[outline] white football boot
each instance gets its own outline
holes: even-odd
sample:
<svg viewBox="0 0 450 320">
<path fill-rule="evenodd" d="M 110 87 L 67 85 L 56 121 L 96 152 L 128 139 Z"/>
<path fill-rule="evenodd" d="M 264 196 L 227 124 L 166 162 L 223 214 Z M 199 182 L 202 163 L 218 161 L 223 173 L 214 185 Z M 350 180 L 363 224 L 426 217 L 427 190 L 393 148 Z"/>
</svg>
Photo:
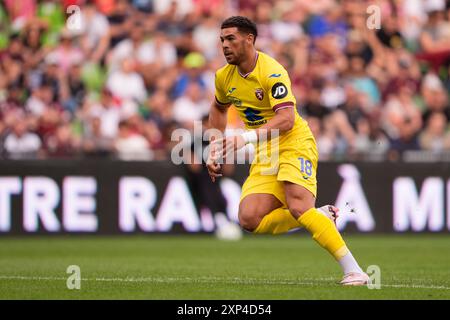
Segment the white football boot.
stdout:
<svg viewBox="0 0 450 320">
<path fill-rule="evenodd" d="M 339 216 L 338 214 L 339 210 L 340 209 L 332 205 L 326 205 L 316 209 L 320 212 L 326 216 L 332 221 L 333 221 L 336 226 L 336 221 Z"/>
<path fill-rule="evenodd" d="M 365 273 L 358 273 L 352 272 L 345 275 L 340 283 L 341 285 L 346 286 L 362 286 L 370 284 L 370 280 L 369 276 Z"/>
</svg>

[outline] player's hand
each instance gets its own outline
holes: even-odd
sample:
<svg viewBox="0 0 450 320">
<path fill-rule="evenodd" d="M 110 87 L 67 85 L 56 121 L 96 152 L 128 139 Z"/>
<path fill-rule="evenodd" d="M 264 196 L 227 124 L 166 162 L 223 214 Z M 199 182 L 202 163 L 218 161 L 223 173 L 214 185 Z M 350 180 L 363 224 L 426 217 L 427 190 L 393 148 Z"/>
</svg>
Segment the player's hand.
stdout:
<svg viewBox="0 0 450 320">
<path fill-rule="evenodd" d="M 221 165 L 213 162 L 209 162 L 211 163 L 207 163 L 207 167 L 209 175 L 213 183 L 214 182 L 215 182 L 217 178 L 222 176 L 222 170 Z"/>
<path fill-rule="evenodd" d="M 221 177 L 222 175 L 222 170 L 221 166 L 218 162 L 219 157 L 220 155 L 220 151 L 219 144 L 218 144 L 214 141 L 213 140 L 210 144 L 210 149 L 208 157 L 206 164 L 207 170 L 212 182 L 215 182 L 217 177 Z"/>
<path fill-rule="evenodd" d="M 217 144 L 222 145 L 222 156 L 225 158 L 232 156 L 234 157 L 234 152 L 242 148 L 246 145 L 246 143 L 244 139 L 241 135 L 234 135 L 217 141 Z"/>
</svg>

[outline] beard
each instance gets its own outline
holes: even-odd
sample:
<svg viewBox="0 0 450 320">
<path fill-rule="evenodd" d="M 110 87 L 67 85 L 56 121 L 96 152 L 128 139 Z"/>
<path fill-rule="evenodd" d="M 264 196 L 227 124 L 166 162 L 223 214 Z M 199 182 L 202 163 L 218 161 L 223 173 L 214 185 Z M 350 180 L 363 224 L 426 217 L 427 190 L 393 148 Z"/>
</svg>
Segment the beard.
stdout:
<svg viewBox="0 0 450 320">
<path fill-rule="evenodd" d="M 244 46 L 241 46 L 241 47 L 230 55 L 229 56 L 225 56 L 225 58 L 228 64 L 233 65 L 239 65 L 244 57 L 245 57 L 245 50 Z"/>
<path fill-rule="evenodd" d="M 232 65 L 236 65 L 238 64 L 238 60 L 237 57 L 236 57 L 233 55 L 229 56 L 225 56 L 225 58 L 228 64 Z"/>
</svg>

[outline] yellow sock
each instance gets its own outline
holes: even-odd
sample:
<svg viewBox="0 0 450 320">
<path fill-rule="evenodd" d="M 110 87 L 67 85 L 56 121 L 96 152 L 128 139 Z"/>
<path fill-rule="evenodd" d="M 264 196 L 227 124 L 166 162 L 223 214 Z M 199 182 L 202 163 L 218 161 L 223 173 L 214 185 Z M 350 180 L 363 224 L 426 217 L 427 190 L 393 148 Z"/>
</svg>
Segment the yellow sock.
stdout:
<svg viewBox="0 0 450 320">
<path fill-rule="evenodd" d="M 298 222 L 310 232 L 314 240 L 331 254 L 335 257 L 336 260 L 340 260 L 348 251 L 347 247 L 339 232 L 333 223 L 329 218 L 322 214 L 315 208 L 311 208 L 299 217 Z"/>
<path fill-rule="evenodd" d="M 254 233 L 262 234 L 266 233 L 271 234 L 278 234 L 285 233 L 292 229 L 296 228 L 300 228 L 301 226 L 297 220 L 293 217 L 288 209 L 279 208 L 274 210 L 265 216 L 262 220 L 258 226 L 253 232 Z"/>
</svg>

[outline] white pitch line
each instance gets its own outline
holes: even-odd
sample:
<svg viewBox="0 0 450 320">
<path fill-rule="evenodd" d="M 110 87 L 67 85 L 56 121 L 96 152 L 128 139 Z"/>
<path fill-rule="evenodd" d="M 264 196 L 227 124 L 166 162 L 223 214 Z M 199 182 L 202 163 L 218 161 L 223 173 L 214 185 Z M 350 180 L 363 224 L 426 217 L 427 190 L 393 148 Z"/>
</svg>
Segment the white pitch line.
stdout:
<svg viewBox="0 0 450 320">
<path fill-rule="evenodd" d="M 427 289 L 446 290 L 450 290 L 450 287 L 442 286 L 434 286 L 417 285 L 413 284 L 409 285 L 405 285 L 387 284 L 382 284 L 381 287 L 403 288 L 423 289 Z"/>
<path fill-rule="evenodd" d="M 32 276 L 24 276 L 12 275 L 10 276 L 0 275 L 0 280 L 17 280 L 42 281 L 47 281 L 45 280 L 52 281 L 67 280 L 67 278 L 60 277 L 56 277 Z"/>
<path fill-rule="evenodd" d="M 336 280 L 333 278 L 303 279 L 307 281 L 267 279 L 255 279 L 249 278 L 245 279 L 235 278 L 202 277 L 198 278 L 182 277 L 178 277 L 160 278 L 156 277 L 128 278 L 81 278 L 82 281 L 113 282 L 158 283 L 190 282 L 193 283 L 209 283 L 213 282 L 218 283 L 223 283 L 255 285 L 294 285 L 321 286 L 316 281 L 325 282 L 329 282 Z M 0 280 L 13 280 L 36 281 L 64 281 L 68 278 L 62 277 L 40 276 L 3 275 L 0 275 Z M 382 284 L 381 287 L 416 289 L 446 290 L 450 290 L 450 287 L 444 286 L 429 285 L 409 284 Z"/>
</svg>

